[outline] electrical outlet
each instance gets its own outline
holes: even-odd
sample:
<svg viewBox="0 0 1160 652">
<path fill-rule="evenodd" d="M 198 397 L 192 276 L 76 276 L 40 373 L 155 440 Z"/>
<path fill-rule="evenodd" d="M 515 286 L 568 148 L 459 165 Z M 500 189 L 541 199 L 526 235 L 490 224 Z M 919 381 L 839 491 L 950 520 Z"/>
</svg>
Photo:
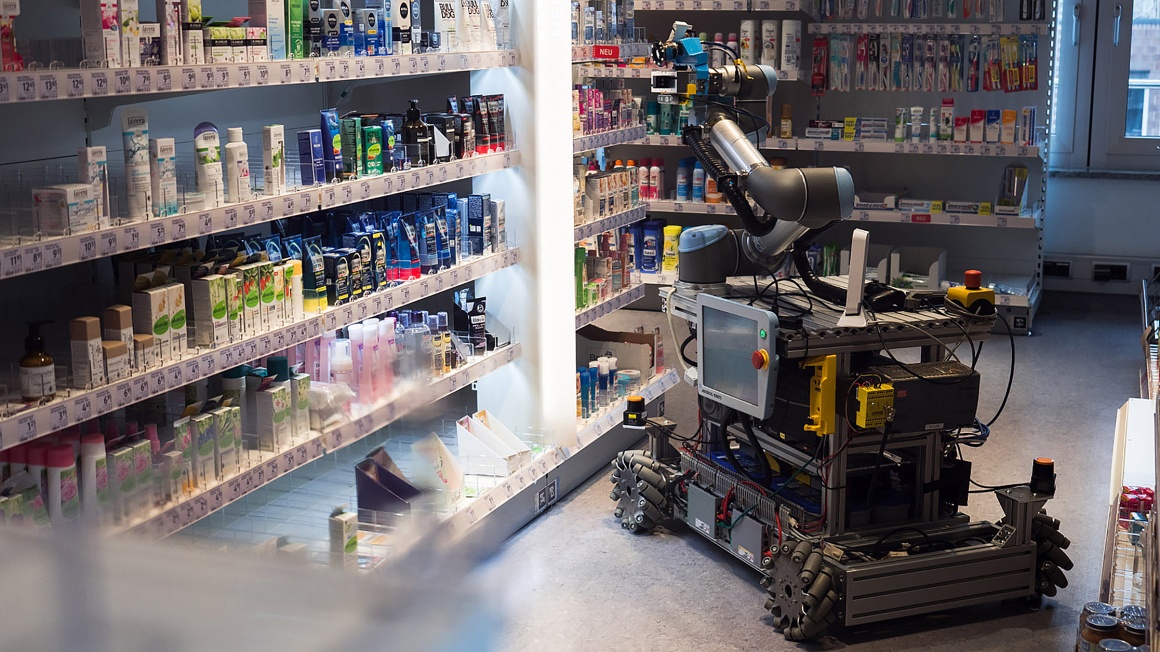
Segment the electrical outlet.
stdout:
<svg viewBox="0 0 1160 652">
<path fill-rule="evenodd" d="M 1067 261 L 1061 261 L 1045 260 L 1043 263 L 1043 274 L 1046 277 L 1061 278 L 1071 278 L 1071 263 Z"/>
<path fill-rule="evenodd" d="M 1127 263 L 1117 263 L 1093 262 L 1092 269 L 1092 279 L 1099 282 L 1118 281 L 1125 282 L 1129 280 L 1130 265 Z"/>
</svg>

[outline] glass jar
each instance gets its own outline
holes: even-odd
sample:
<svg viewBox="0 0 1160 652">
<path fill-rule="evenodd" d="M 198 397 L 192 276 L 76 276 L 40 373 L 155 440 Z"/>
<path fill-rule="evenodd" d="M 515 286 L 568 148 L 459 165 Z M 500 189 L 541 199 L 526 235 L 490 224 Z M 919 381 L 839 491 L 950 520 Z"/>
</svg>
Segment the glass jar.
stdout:
<svg viewBox="0 0 1160 652">
<path fill-rule="evenodd" d="M 1102 640 L 1116 636 L 1119 626 L 1118 618 L 1106 615 L 1094 614 L 1086 618 L 1077 643 L 1077 652 L 1098 652 L 1098 643 Z"/>
<path fill-rule="evenodd" d="M 1134 646 L 1139 646 L 1144 644 L 1147 640 L 1147 625 L 1145 620 L 1136 618 L 1121 620 L 1121 625 L 1118 637 L 1130 643 Z"/>
<path fill-rule="evenodd" d="M 1110 604 L 1096 601 L 1086 603 L 1083 607 L 1079 622 L 1081 629 L 1086 622 L 1087 618 L 1092 615 L 1115 616 L 1117 611 L 1114 606 Z"/>
<path fill-rule="evenodd" d="M 1108 638 L 1099 642 L 1097 648 L 1098 652 L 1133 652 L 1136 648 L 1131 644 L 1125 640 L 1113 638 Z"/>
</svg>

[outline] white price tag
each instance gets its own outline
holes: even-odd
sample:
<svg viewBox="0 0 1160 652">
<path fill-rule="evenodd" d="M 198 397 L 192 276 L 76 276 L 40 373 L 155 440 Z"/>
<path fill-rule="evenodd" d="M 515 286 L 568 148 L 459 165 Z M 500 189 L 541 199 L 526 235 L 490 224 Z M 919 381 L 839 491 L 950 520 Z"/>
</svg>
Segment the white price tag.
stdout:
<svg viewBox="0 0 1160 652">
<path fill-rule="evenodd" d="M 109 83 L 107 74 L 102 71 L 92 72 L 90 76 L 92 93 L 93 96 L 106 96 L 109 92 Z"/>
<path fill-rule="evenodd" d="M 201 67 L 199 70 L 199 82 L 200 88 L 204 90 L 214 88 L 216 84 L 217 79 L 214 68 L 210 67 Z"/>
<path fill-rule="evenodd" d="M 293 82 L 293 69 L 290 63 L 279 64 L 278 81 L 282 84 L 289 84 Z"/>
<path fill-rule="evenodd" d="M 341 79 L 349 79 L 351 71 L 350 68 L 350 63 L 349 59 L 344 58 L 340 60 L 339 71 L 339 75 Z"/>
<path fill-rule="evenodd" d="M 36 413 L 32 413 L 18 418 L 18 440 L 22 443 L 30 440 L 38 436 L 37 422 Z"/>
<path fill-rule="evenodd" d="M 337 205 L 337 193 L 334 186 L 326 186 L 322 192 L 322 208 L 330 208 Z"/>
<path fill-rule="evenodd" d="M 343 204 L 349 204 L 354 201 L 354 197 L 353 193 L 354 189 L 352 184 L 348 183 L 341 186 L 341 199 Z"/>
<path fill-rule="evenodd" d="M 17 101 L 22 102 L 27 102 L 37 100 L 37 83 L 35 77 L 28 75 L 21 75 L 16 78 Z"/>
<path fill-rule="evenodd" d="M 192 68 L 182 68 L 180 73 L 182 90 L 189 91 L 196 90 L 198 87 L 198 77 L 196 69 Z"/>
<path fill-rule="evenodd" d="M 314 210 L 319 204 L 317 197 L 313 192 L 304 192 L 299 194 L 298 205 L 298 210 L 302 212 L 308 212 Z"/>
<path fill-rule="evenodd" d="M 160 92 L 168 92 L 173 90 L 172 70 L 168 68 L 161 68 L 158 72 L 156 84 L 156 90 Z"/>
<path fill-rule="evenodd" d="M 44 265 L 45 269 L 51 269 L 63 265 L 63 257 L 61 245 L 54 243 L 48 243 L 43 246 Z"/>
<path fill-rule="evenodd" d="M 164 374 L 166 381 L 166 388 L 171 390 L 180 387 L 184 384 L 184 376 L 182 367 L 176 365 L 169 368 L 167 372 Z"/>
<path fill-rule="evenodd" d="M 46 73 L 39 76 L 39 96 L 41 100 L 54 100 L 58 98 L 60 90 L 60 82 L 56 75 L 51 73 Z"/>
<path fill-rule="evenodd" d="M 313 82 L 316 74 L 313 64 L 304 63 L 299 64 L 298 73 L 298 83 L 308 83 Z"/>
<path fill-rule="evenodd" d="M 141 240 L 140 231 L 137 226 L 130 226 L 122 229 L 123 236 L 121 242 L 122 251 L 132 251 L 141 248 Z"/>
<path fill-rule="evenodd" d="M 49 407 L 49 420 L 50 432 L 55 432 L 63 429 L 71 425 L 69 421 L 67 404 L 62 403 L 58 403 Z"/>
<path fill-rule="evenodd" d="M 248 87 L 252 84 L 253 78 L 253 69 L 249 66 L 241 66 L 238 70 L 239 73 L 238 78 L 237 86 L 242 87 Z"/>
<path fill-rule="evenodd" d="M 198 235 L 207 235 L 213 231 L 213 225 L 212 214 L 209 212 L 204 212 L 197 215 Z"/>
<path fill-rule="evenodd" d="M 322 66 L 321 73 L 324 80 L 329 81 L 337 79 L 337 62 L 332 58 L 328 58 L 322 62 Z"/>
<path fill-rule="evenodd" d="M 93 404 L 96 410 L 95 416 L 107 413 L 119 406 L 122 405 L 121 401 L 124 397 L 127 404 L 133 394 L 129 383 L 124 383 L 113 389 L 104 389 L 97 392 L 94 396 Z"/>
<path fill-rule="evenodd" d="M 238 211 L 237 207 L 230 207 L 225 210 L 225 227 L 228 229 L 236 228 L 238 224 Z"/>
<path fill-rule="evenodd" d="M 23 257 L 25 266 L 24 273 L 35 273 L 41 271 L 44 265 L 44 258 L 43 251 L 40 246 L 25 247 Z"/>
<path fill-rule="evenodd" d="M 148 69 L 138 68 L 135 72 L 135 77 L 136 81 L 135 86 L 136 92 L 142 94 L 152 92 L 153 88 L 152 83 L 152 77 L 151 73 Z"/>
<path fill-rule="evenodd" d="M 0 265 L 2 265 L 2 273 L 4 277 L 12 276 L 24 273 L 23 250 L 16 248 L 4 252 L 0 261 Z"/>
<path fill-rule="evenodd" d="M 72 415 L 74 424 L 82 423 L 92 418 L 92 401 L 88 396 L 83 396 L 73 401 Z"/>
<path fill-rule="evenodd" d="M 7 103 L 11 101 L 11 93 L 9 79 L 5 76 L 0 74 L 0 103 Z"/>
<path fill-rule="evenodd" d="M 288 217 L 296 214 L 296 200 L 295 195 L 284 195 L 282 198 L 282 208 L 281 213 L 282 217 Z"/>
<path fill-rule="evenodd" d="M 128 69 L 119 69 L 114 72 L 114 92 L 119 95 L 132 93 L 132 77 Z"/>
<path fill-rule="evenodd" d="M 192 382 L 201 378 L 201 364 L 200 359 L 196 358 L 191 360 L 186 361 L 184 365 L 184 375 L 188 382 Z"/>
<path fill-rule="evenodd" d="M 170 236 L 172 241 L 177 242 L 187 239 L 187 221 L 185 217 L 176 217 L 171 222 L 172 227 Z"/>
<path fill-rule="evenodd" d="M 255 205 L 251 203 L 242 206 L 242 220 L 244 225 L 251 225 L 257 221 L 257 209 Z"/>
<path fill-rule="evenodd" d="M 355 60 L 354 72 L 354 76 L 358 79 L 362 79 L 366 77 L 367 70 L 366 67 L 366 63 L 364 59 L 360 58 Z"/>
<path fill-rule="evenodd" d="M 132 400 L 137 401 L 143 400 L 149 396 L 150 386 L 150 379 L 144 375 L 133 379 L 130 383 L 131 396 Z"/>
<path fill-rule="evenodd" d="M 216 68 L 215 81 L 215 86 L 220 89 L 225 88 L 229 88 L 231 84 L 231 73 L 229 68 L 224 66 L 220 66 Z"/>
<path fill-rule="evenodd" d="M 387 64 L 387 60 L 381 57 L 376 57 L 374 63 L 375 68 L 373 75 L 376 77 L 382 77 L 386 76 Z"/>
<path fill-rule="evenodd" d="M 164 220 L 155 220 L 150 226 L 149 230 L 150 236 L 150 245 L 155 246 L 162 244 L 166 241 L 166 233 Z"/>
<path fill-rule="evenodd" d="M 258 86 L 264 86 L 269 84 L 270 78 L 270 70 L 268 65 L 258 65 L 256 68 L 256 80 Z"/>
</svg>

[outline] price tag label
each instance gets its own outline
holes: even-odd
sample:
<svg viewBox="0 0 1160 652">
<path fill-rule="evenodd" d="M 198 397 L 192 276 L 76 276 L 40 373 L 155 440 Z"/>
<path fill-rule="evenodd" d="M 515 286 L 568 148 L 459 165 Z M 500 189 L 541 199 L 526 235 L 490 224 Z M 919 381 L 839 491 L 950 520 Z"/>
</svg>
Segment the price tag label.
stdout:
<svg viewBox="0 0 1160 652">
<path fill-rule="evenodd" d="M 337 192 L 334 186 L 326 186 L 322 192 L 322 208 L 330 208 L 337 205 Z"/>
<path fill-rule="evenodd" d="M 25 265 L 25 273 L 35 273 L 41 271 L 44 267 L 44 254 L 42 248 L 38 246 L 25 247 L 23 258 Z"/>
<path fill-rule="evenodd" d="M 296 202 L 296 195 L 284 195 L 281 199 L 282 208 L 281 213 L 282 217 L 286 217 L 295 215 L 297 211 Z"/>
<path fill-rule="evenodd" d="M 22 443 L 30 440 L 38 436 L 36 412 L 24 416 L 18 419 L 18 440 Z"/>
<path fill-rule="evenodd" d="M 378 77 L 384 77 L 387 73 L 387 60 L 381 57 L 375 57 L 373 76 Z"/>
<path fill-rule="evenodd" d="M 154 246 L 162 244 L 166 241 L 165 221 L 157 220 L 149 226 L 150 240 L 150 244 Z"/>
<path fill-rule="evenodd" d="M 55 432 L 64 429 L 70 425 L 67 405 L 63 403 L 59 403 L 49 407 L 49 420 L 50 432 Z"/>
<path fill-rule="evenodd" d="M 197 358 L 186 361 L 184 364 L 184 376 L 190 383 L 201 378 L 201 363 L 200 359 Z"/>
<path fill-rule="evenodd" d="M 117 403 L 117 407 L 123 407 L 131 403 L 135 400 L 139 400 L 138 396 L 143 397 L 147 394 L 149 385 L 147 378 L 142 377 L 119 385 L 115 388 L 115 398 Z"/>
<path fill-rule="evenodd" d="M 153 89 L 151 72 L 147 69 L 139 68 L 135 70 L 135 88 L 137 93 L 150 93 Z"/>
<path fill-rule="evenodd" d="M 141 248 L 141 237 L 139 228 L 135 226 L 124 227 L 122 231 L 123 235 L 120 241 L 121 243 L 122 251 L 132 251 Z"/>
<path fill-rule="evenodd" d="M 242 206 L 242 218 L 243 224 L 248 225 L 254 224 L 257 220 L 257 207 L 251 203 Z"/>
<path fill-rule="evenodd" d="M 332 57 L 322 62 L 322 73 L 323 79 L 328 81 L 337 79 L 337 63 Z"/>
<path fill-rule="evenodd" d="M 51 269 L 63 265 L 63 255 L 61 245 L 53 243 L 48 243 L 43 245 L 44 269 Z"/>
<path fill-rule="evenodd" d="M 319 202 L 316 195 L 312 192 L 304 192 L 299 194 L 297 210 L 303 212 L 307 212 L 312 210 L 319 205 Z"/>
<path fill-rule="evenodd" d="M 2 260 L 0 260 L 2 267 L 0 271 L 6 277 L 12 276 L 24 273 L 24 254 L 22 249 L 17 248 L 4 251 Z"/>
<path fill-rule="evenodd" d="M 97 412 L 93 416 L 107 413 L 115 408 L 115 403 L 124 391 L 128 391 L 128 396 L 131 400 L 131 387 L 127 382 L 114 389 L 104 389 L 95 393 L 93 401 L 93 406 Z"/>
<path fill-rule="evenodd" d="M 237 207 L 230 207 L 225 210 L 225 225 L 227 229 L 237 228 L 238 224 L 238 211 Z"/>
<path fill-rule="evenodd" d="M 242 87 L 249 87 L 253 82 L 253 69 L 249 66 L 241 66 L 238 70 L 238 81 L 237 86 Z"/>
<path fill-rule="evenodd" d="M 418 57 L 411 56 L 407 57 L 406 64 L 406 68 L 407 74 L 415 74 L 419 72 L 419 62 Z"/>
<path fill-rule="evenodd" d="M 199 68 L 199 82 L 200 88 L 204 90 L 214 88 L 216 84 L 217 78 L 214 68 L 208 66 Z"/>
<path fill-rule="evenodd" d="M 150 389 L 150 394 L 157 394 L 166 390 L 166 372 L 163 370 L 158 370 L 151 373 L 149 377 Z"/>
<path fill-rule="evenodd" d="M 17 101 L 22 102 L 27 102 L 37 100 L 37 82 L 34 76 L 28 75 L 21 75 L 16 78 Z"/>
<path fill-rule="evenodd" d="M 182 90 L 191 91 L 198 89 L 198 79 L 197 70 L 194 68 L 182 68 L 180 74 Z"/>
<path fill-rule="evenodd" d="M 308 83 L 313 82 L 316 74 L 314 66 L 308 63 L 304 63 L 299 65 L 298 73 L 299 71 L 298 79 L 299 83 Z"/>
<path fill-rule="evenodd" d="M 270 69 L 268 65 L 261 64 L 256 67 L 256 82 L 258 86 L 265 86 L 269 84 L 270 80 Z"/>
<path fill-rule="evenodd" d="M 178 242 L 187 239 L 187 218 L 183 217 L 177 217 L 172 219 L 171 224 L 171 241 Z"/>
<path fill-rule="evenodd" d="M 102 71 L 97 71 L 90 74 L 90 82 L 91 92 L 93 96 L 106 96 L 109 92 L 109 82 L 107 73 Z"/>
<path fill-rule="evenodd" d="M 167 389 L 175 389 L 184 385 L 184 375 L 182 367 L 176 365 L 171 367 L 164 373 L 166 381 L 166 385 Z"/>
<path fill-rule="evenodd" d="M 58 98 L 60 90 L 60 84 L 56 75 L 51 73 L 46 73 L 39 76 L 39 95 L 41 100 L 54 100 Z"/>
<path fill-rule="evenodd" d="M 353 185 L 348 183 L 341 186 L 341 199 L 343 204 L 351 204 L 354 200 L 354 189 Z"/>
<path fill-rule="evenodd" d="M 264 466 L 265 476 L 268 481 L 274 479 L 280 475 L 280 466 L 279 464 L 280 460 L 277 456 L 265 462 Z"/>
<path fill-rule="evenodd" d="M 0 74 L 0 103 L 7 103 L 11 101 L 11 92 L 8 77 Z"/>
<path fill-rule="evenodd" d="M 372 191 L 370 181 L 362 181 L 359 185 L 359 196 L 361 201 L 370 200 Z"/>
<path fill-rule="evenodd" d="M 339 75 L 341 79 L 349 79 L 351 75 L 350 62 L 348 59 L 344 58 L 340 60 L 339 69 Z"/>
<path fill-rule="evenodd" d="M 231 73 L 229 68 L 224 66 L 220 66 L 216 68 L 215 81 L 215 87 L 221 89 L 230 87 L 231 79 Z"/>
<path fill-rule="evenodd" d="M 419 188 L 422 182 L 422 178 L 420 172 L 416 171 L 411 173 L 411 188 Z"/>
<path fill-rule="evenodd" d="M 207 376 L 214 375 L 216 368 L 216 357 L 212 354 L 201 357 L 201 364 L 202 372 Z"/>
<path fill-rule="evenodd" d="M 282 84 L 288 84 L 293 83 L 293 70 L 292 65 L 288 63 L 279 64 L 278 78 L 278 82 Z"/>
<path fill-rule="evenodd" d="M 354 71 L 355 78 L 360 79 L 365 78 L 367 73 L 366 63 L 364 59 L 360 58 L 355 60 Z"/>
<path fill-rule="evenodd" d="M 119 95 L 124 94 L 129 94 L 133 92 L 132 81 L 132 77 L 128 69 L 120 69 L 113 72 L 114 93 Z"/>
</svg>

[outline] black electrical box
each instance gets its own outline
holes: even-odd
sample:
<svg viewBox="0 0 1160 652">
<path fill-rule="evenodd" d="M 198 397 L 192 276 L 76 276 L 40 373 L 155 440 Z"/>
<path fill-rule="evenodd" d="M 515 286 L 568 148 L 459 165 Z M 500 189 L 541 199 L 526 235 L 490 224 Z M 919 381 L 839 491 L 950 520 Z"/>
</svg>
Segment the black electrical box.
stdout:
<svg viewBox="0 0 1160 652">
<path fill-rule="evenodd" d="M 912 433 L 954 429 L 974 426 L 979 397 L 980 379 L 979 373 L 960 363 L 952 361 L 908 364 L 905 369 L 898 365 L 884 365 L 869 368 L 866 373 L 878 375 L 894 386 L 893 421 L 887 426 L 891 432 Z"/>
</svg>

